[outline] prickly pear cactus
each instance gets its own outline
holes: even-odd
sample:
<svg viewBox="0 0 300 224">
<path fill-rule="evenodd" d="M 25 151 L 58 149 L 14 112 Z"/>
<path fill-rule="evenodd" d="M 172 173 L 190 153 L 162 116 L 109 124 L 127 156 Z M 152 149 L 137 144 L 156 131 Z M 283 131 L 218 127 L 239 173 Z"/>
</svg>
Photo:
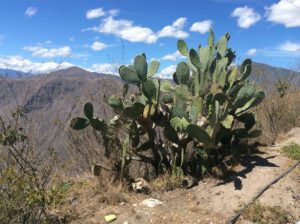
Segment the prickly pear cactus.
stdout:
<svg viewBox="0 0 300 224">
<path fill-rule="evenodd" d="M 178 51 L 187 59 L 178 63 L 173 78 L 173 82 L 166 80 L 161 80 L 155 76 L 159 68 L 159 62 L 154 60 L 148 64 L 145 54 L 137 55 L 132 65 L 119 67 L 120 78 L 126 83 L 121 96 L 112 96 L 106 100 L 118 116 L 118 122 L 105 121 L 94 116 L 93 106 L 90 102 L 84 105 L 84 117 L 78 117 L 71 120 L 71 127 L 76 130 L 80 130 L 90 126 L 99 132 L 106 141 L 106 156 L 113 147 L 120 147 L 119 160 L 122 173 L 134 158 L 147 161 L 155 167 L 157 173 L 167 169 L 182 169 L 185 173 L 185 167 L 191 160 L 187 152 L 187 145 L 191 145 L 194 152 L 193 162 L 196 157 L 202 167 L 214 158 L 225 147 L 244 138 L 253 138 L 259 136 L 261 131 L 255 128 L 255 115 L 252 109 L 263 101 L 265 96 L 264 91 L 259 89 L 255 84 L 248 79 L 251 74 L 252 61 L 248 58 L 242 63 L 239 70 L 233 64 L 235 57 L 235 52 L 228 48 L 229 34 L 225 34 L 216 43 L 214 33 L 210 30 L 207 46 L 200 46 L 195 49 L 190 49 L 184 40 L 179 40 L 177 44 Z M 122 151 L 120 145 L 125 144 L 114 130 L 118 123 L 123 131 L 123 135 L 128 135 L 125 139 L 129 139 L 129 144 L 126 148 L 126 152 Z M 133 96 L 127 96 L 130 85 L 136 85 L 139 91 Z M 148 150 L 152 151 L 152 157 L 141 156 L 140 152 L 144 152 Z M 237 122 L 243 124 L 237 126 Z"/>
</svg>

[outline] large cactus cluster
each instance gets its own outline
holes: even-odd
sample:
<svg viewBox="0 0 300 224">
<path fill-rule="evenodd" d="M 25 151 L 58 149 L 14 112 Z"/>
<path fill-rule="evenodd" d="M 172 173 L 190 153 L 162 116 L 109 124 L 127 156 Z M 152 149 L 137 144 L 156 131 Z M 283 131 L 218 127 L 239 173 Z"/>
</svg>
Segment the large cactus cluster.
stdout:
<svg viewBox="0 0 300 224">
<path fill-rule="evenodd" d="M 159 62 L 154 60 L 148 65 L 145 54 L 136 56 L 133 65 L 119 67 L 120 78 L 125 82 L 121 96 L 112 96 L 106 99 L 108 105 L 112 107 L 117 117 L 109 122 L 93 117 L 93 106 L 89 103 L 84 104 L 84 111 L 86 118 L 79 117 L 72 120 L 71 127 L 77 130 L 85 128 L 90 124 L 94 129 L 100 131 L 106 142 L 114 142 L 119 144 L 107 144 L 106 151 L 116 150 L 108 147 L 119 147 L 123 140 L 117 142 L 116 132 L 110 131 L 119 123 L 125 130 L 129 144 L 125 153 L 119 148 L 123 168 L 125 156 L 130 162 L 130 158 L 146 150 L 152 150 L 151 162 L 158 171 L 162 165 L 173 168 L 177 166 L 184 169 L 191 162 L 193 154 L 193 160 L 204 161 L 211 160 L 212 155 L 218 155 L 225 147 L 230 154 L 230 147 L 232 143 L 237 143 L 242 139 L 260 136 L 260 130 L 254 129 L 255 121 L 255 115 L 251 109 L 256 106 L 264 99 L 265 95 L 262 90 L 258 90 L 254 82 L 250 82 L 248 78 L 251 73 L 251 60 L 247 59 L 242 63 L 239 69 L 233 65 L 235 54 L 227 45 L 229 34 L 222 36 L 216 43 L 213 31 L 211 30 L 208 39 L 208 44 L 204 47 L 200 46 L 196 49 L 189 49 L 184 40 L 177 41 L 177 49 L 187 60 L 177 64 L 176 71 L 173 75 L 173 80 L 161 80 L 155 76 L 159 67 Z M 138 90 L 136 94 L 127 97 L 130 84 L 137 86 Z"/>
</svg>

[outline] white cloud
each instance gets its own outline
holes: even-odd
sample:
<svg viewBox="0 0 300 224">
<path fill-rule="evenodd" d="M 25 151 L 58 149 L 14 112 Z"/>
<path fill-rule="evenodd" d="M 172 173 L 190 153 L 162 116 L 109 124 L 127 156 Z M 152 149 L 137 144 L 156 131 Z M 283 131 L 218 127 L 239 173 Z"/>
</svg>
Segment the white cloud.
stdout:
<svg viewBox="0 0 300 224">
<path fill-rule="evenodd" d="M 60 57 L 66 57 L 70 56 L 72 52 L 70 47 L 68 46 L 66 46 L 58 48 L 44 48 L 40 46 L 25 46 L 23 49 L 27 51 L 32 52 L 32 56 L 37 57 L 47 58 Z"/>
<path fill-rule="evenodd" d="M 268 47 L 260 49 L 257 49 L 257 53 L 258 51 L 260 55 L 269 57 L 278 58 L 292 58 L 298 60 L 300 55 L 300 42 L 296 42 L 286 41 L 282 43 L 275 47 L 268 48 Z"/>
<path fill-rule="evenodd" d="M 138 42 L 153 43 L 157 41 L 157 37 L 153 31 L 149 28 L 139 26 L 135 26 L 133 25 L 133 21 L 127 20 L 117 20 L 112 17 L 112 16 L 108 16 L 110 17 L 105 18 L 100 25 L 101 26 L 89 28 L 86 30 L 92 30 L 96 32 L 116 35 L 116 36 L 129 41 L 132 42 Z"/>
<path fill-rule="evenodd" d="M 190 31 L 198 32 L 202 34 L 203 34 L 209 31 L 209 30 L 212 26 L 213 23 L 212 20 L 203 20 L 205 21 L 196 22 L 191 26 Z"/>
<path fill-rule="evenodd" d="M 29 18 L 35 15 L 38 11 L 39 10 L 35 7 L 28 7 L 25 12 L 25 15 L 29 17 Z"/>
<path fill-rule="evenodd" d="M 271 22 L 282 24 L 286 26 L 287 27 L 299 27 L 300 25 L 300 1 L 298 0 L 280 0 L 279 2 L 274 4 L 269 7 L 266 7 L 266 12 L 267 20 Z"/>
<path fill-rule="evenodd" d="M 108 47 L 106 44 L 98 41 L 95 41 L 91 46 L 91 48 L 95 51 L 100 51 Z"/>
<path fill-rule="evenodd" d="M 171 54 L 168 54 L 162 57 L 162 60 L 175 61 L 176 61 L 183 58 L 186 58 L 182 56 L 179 51 L 177 51 Z"/>
<path fill-rule="evenodd" d="M 138 26 L 134 25 L 134 21 L 123 19 L 114 19 L 112 15 L 110 15 L 102 20 L 102 23 L 98 26 L 81 30 L 83 31 L 87 31 L 91 30 L 97 32 L 107 34 L 112 34 L 122 39 L 132 42 L 141 42 L 150 44 L 157 42 L 158 39 L 162 37 L 167 37 L 184 38 L 188 37 L 189 34 L 182 30 L 183 27 L 186 22 L 186 18 L 180 18 L 175 21 L 172 25 L 166 26 L 161 30 L 156 33 L 151 29 L 147 27 Z"/>
<path fill-rule="evenodd" d="M 172 25 L 166 26 L 161 30 L 157 33 L 158 37 L 170 37 L 181 38 L 185 38 L 189 36 L 190 35 L 186 32 L 182 30 L 185 24 L 187 19 L 183 17 L 182 17 L 180 18 L 179 18 L 175 21 L 174 21 Z"/>
<path fill-rule="evenodd" d="M 39 63 L 33 62 L 20 56 L 0 56 L 0 68 L 5 69 L 11 69 L 21 71 L 26 73 L 39 74 L 46 74 L 56 70 L 68 68 L 73 66 L 73 65 L 67 62 L 60 63 L 52 62 Z"/>
<path fill-rule="evenodd" d="M 231 15 L 232 17 L 236 17 L 238 18 L 237 22 L 239 27 L 246 29 L 258 22 L 261 18 L 261 16 L 257 13 L 255 12 L 253 8 L 249 8 L 248 6 L 243 6 L 245 7 L 239 7 L 234 10 Z"/>
<path fill-rule="evenodd" d="M 106 12 L 102 9 L 104 8 L 95 8 L 97 9 L 92 9 L 87 11 L 86 14 L 86 18 L 88 19 L 92 19 L 104 16 L 105 14 L 106 16 Z"/>
<path fill-rule="evenodd" d="M 105 74 L 112 74 L 116 75 L 118 74 L 118 70 L 120 66 L 121 65 L 115 64 L 104 63 L 102 64 L 93 64 L 92 67 L 91 71 L 92 71 Z"/>
<path fill-rule="evenodd" d="M 295 43 L 288 41 L 286 41 L 286 42 L 280 45 L 279 48 L 279 49 L 283 51 L 294 52 L 300 52 L 300 43 Z"/>
<path fill-rule="evenodd" d="M 173 77 L 173 73 L 176 71 L 176 67 L 175 65 L 171 65 L 167 67 L 161 71 L 159 75 L 161 78 L 165 78 L 168 79 Z"/>
<path fill-rule="evenodd" d="M 246 53 L 246 55 L 251 56 L 255 56 L 257 52 L 257 50 L 258 49 L 253 48 L 249 49 Z"/>
</svg>

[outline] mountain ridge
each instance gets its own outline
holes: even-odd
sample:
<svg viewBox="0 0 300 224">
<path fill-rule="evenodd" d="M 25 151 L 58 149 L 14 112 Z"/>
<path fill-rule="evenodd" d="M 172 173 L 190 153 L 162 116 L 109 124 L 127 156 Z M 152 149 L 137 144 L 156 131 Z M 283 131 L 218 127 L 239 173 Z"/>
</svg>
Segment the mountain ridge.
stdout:
<svg viewBox="0 0 300 224">
<path fill-rule="evenodd" d="M 45 73 L 37 74 L 33 74 L 20 71 L 11 69 L 1 69 L 0 67 L 0 77 L 3 76 L 8 78 L 15 77 L 19 77 L 23 78 L 41 76 L 57 75 L 58 74 L 64 73 L 65 76 L 75 76 L 80 77 L 85 75 L 82 74 L 99 75 L 109 75 L 114 77 L 118 77 L 118 76 L 111 74 L 106 74 L 93 71 L 90 71 L 84 68 L 77 66 L 72 66 L 72 67 L 60 69 L 46 74 Z M 295 74 L 300 76 L 300 72 L 298 71 L 294 71 L 294 70 L 281 67 L 273 66 L 271 65 L 258 62 L 253 62 L 253 72 L 258 71 L 258 70 L 263 68 L 264 72 L 271 73 L 273 77 L 280 78 L 285 78 L 287 75 L 292 74 L 296 75 Z"/>
</svg>

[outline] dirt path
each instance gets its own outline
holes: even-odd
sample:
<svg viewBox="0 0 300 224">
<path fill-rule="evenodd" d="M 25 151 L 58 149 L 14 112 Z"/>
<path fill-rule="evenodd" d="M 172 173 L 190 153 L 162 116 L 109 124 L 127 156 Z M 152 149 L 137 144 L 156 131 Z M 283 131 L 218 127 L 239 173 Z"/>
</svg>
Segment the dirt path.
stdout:
<svg viewBox="0 0 300 224">
<path fill-rule="evenodd" d="M 74 223 L 105 223 L 103 219 L 104 216 L 112 213 L 117 215 L 117 220 L 111 223 L 117 224 L 152 223 L 217 223 L 225 223 L 228 218 L 232 216 L 255 196 L 257 192 L 290 167 L 296 162 L 281 155 L 280 147 L 262 148 L 262 153 L 242 157 L 240 166 L 236 168 L 235 173 L 231 177 L 231 181 L 225 183 L 215 179 L 209 178 L 199 183 L 199 185 L 189 190 L 179 189 L 161 194 L 157 193 L 153 193 L 150 195 L 140 195 L 134 196 L 125 204 L 114 206 L 108 206 L 100 205 L 96 195 L 90 195 L 89 198 L 77 196 L 78 204 L 73 208 L 75 212 L 80 214 L 78 218 Z M 296 220 L 300 220 L 300 168 L 299 166 L 275 184 L 268 189 L 258 200 L 263 206 L 278 206 L 285 211 L 292 215 Z M 281 146 L 292 141 L 300 144 L 300 128 L 294 129 L 290 132 L 277 143 Z M 159 200 L 164 203 L 153 208 L 144 207 L 140 202 L 149 197 Z M 238 223 L 251 223 L 241 218 Z"/>
</svg>

